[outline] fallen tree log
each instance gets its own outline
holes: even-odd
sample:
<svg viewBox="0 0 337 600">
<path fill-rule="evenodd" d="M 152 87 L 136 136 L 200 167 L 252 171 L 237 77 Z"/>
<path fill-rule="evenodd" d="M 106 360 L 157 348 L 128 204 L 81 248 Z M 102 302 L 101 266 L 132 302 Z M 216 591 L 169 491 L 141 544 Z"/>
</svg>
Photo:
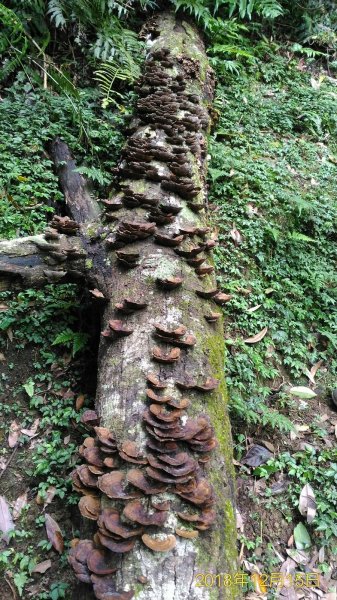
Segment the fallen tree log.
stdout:
<svg viewBox="0 0 337 600">
<path fill-rule="evenodd" d="M 149 22 L 145 31 L 150 48 L 138 90 L 137 112 L 118 170 L 120 191 L 105 204 L 110 231 L 105 241 L 111 265 L 110 275 L 105 280 L 108 302 L 103 317 L 103 331 L 99 352 L 96 408 L 102 428 L 92 432 L 93 450 L 80 450 L 88 462 L 74 474 L 75 488 L 87 493 L 97 488 L 100 517 L 94 543 L 113 552 L 117 571 L 104 581 L 92 574 L 93 562 L 98 556 L 88 541 L 73 548 L 70 559 L 75 571 L 82 570 L 81 553 L 89 557 L 87 570 L 78 577 L 93 582 L 96 598 L 130 598 L 133 590 L 141 600 L 192 600 L 200 598 L 240 598 L 240 588 L 226 583 L 229 579 L 205 585 L 202 573 L 224 573 L 233 578 L 236 570 L 236 534 L 234 512 L 234 481 L 230 432 L 223 371 L 224 363 L 223 325 L 218 307 L 230 299 L 216 288 L 211 251 L 215 244 L 206 222 L 206 191 L 207 137 L 210 121 L 208 110 L 212 102 L 214 81 L 199 35 L 191 25 L 166 12 Z M 82 514 L 90 517 L 90 501 L 83 500 Z M 80 599 L 93 597 L 81 587 Z M 100 463 L 109 448 L 112 460 Z M 102 466 L 90 470 L 90 460 L 96 465 Z"/>
<path fill-rule="evenodd" d="M 170 13 L 161 13 L 149 21 L 142 32 L 149 46 L 143 75 L 136 89 L 139 95 L 137 110 L 117 171 L 119 190 L 105 203 L 105 214 L 101 215 L 95 200 L 87 191 L 67 147 L 58 139 L 51 148 L 70 217 L 54 217 L 49 230 L 60 247 L 53 257 L 55 271 L 66 272 L 62 244 L 75 244 L 82 256 L 76 256 L 88 287 L 95 288 L 94 296 L 105 303 L 98 361 L 98 380 L 95 413 L 89 411 L 83 418 L 91 433 L 79 450 L 84 462 L 73 474 L 74 488 L 83 494 L 78 507 L 88 523 L 94 523 L 94 538 L 75 542 L 68 559 L 81 583 L 77 599 L 125 600 L 134 596 L 141 600 L 240 599 L 240 587 L 234 584 L 237 569 L 234 479 L 231 438 L 224 373 L 223 323 L 220 307 L 231 298 L 216 287 L 212 254 L 216 241 L 207 223 L 207 145 L 214 80 L 198 30 Z M 5 241 L 0 248 L 4 273 L 19 267 L 30 284 L 48 280 L 43 267 L 51 250 L 45 236 L 18 242 L 34 276 L 29 278 L 25 265 L 15 263 Z"/>
<path fill-rule="evenodd" d="M 55 230 L 48 229 L 44 234 L 13 239 L 0 242 L 0 289 L 20 289 L 24 287 L 41 287 L 49 283 L 57 283 L 80 282 L 85 279 L 87 270 L 85 264 L 87 254 L 79 238 L 60 234 Z"/>
</svg>

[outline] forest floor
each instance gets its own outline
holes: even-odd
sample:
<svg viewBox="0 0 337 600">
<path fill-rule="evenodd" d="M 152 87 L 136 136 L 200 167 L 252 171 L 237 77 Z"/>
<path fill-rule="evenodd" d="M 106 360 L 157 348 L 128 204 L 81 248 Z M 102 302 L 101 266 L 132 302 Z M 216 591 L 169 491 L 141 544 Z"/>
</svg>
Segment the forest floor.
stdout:
<svg viewBox="0 0 337 600">
<path fill-rule="evenodd" d="M 337 153 L 336 78 L 300 56 L 283 54 L 271 46 L 263 51 L 263 59 L 239 73 L 227 73 L 218 84 L 211 141 L 209 174 L 211 215 L 221 242 L 215 256 L 220 286 L 233 297 L 225 307 L 228 387 L 230 395 L 238 495 L 238 545 L 241 567 L 246 579 L 242 589 L 247 599 L 299 598 L 337 600 L 337 446 L 337 412 L 330 395 L 336 384 L 337 323 L 336 318 L 336 201 Z M 2 415 L 0 465 L 1 491 L 11 509 L 15 527 L 7 543 L 0 547 L 0 568 L 4 575 L 1 599 L 71 600 L 74 583 L 64 552 L 57 552 L 52 545 L 59 524 L 66 551 L 77 532 L 76 499 L 69 482 L 69 472 L 76 462 L 76 448 L 81 437 L 80 414 L 92 402 L 95 386 L 95 324 L 89 302 L 71 285 L 37 291 L 1 293 L 0 304 L 1 351 L 0 410 Z M 57 183 L 43 145 L 57 133 L 63 134 L 80 162 L 87 155 L 84 165 L 101 194 L 111 185 L 109 171 L 120 149 L 123 117 L 100 109 L 95 92 L 90 92 L 85 115 L 94 140 L 89 153 L 73 131 L 66 103 L 54 96 L 49 104 L 33 89 L 18 87 L 8 92 L 0 106 L 0 120 L 16 134 L 0 147 L 3 171 L 0 182 L 3 195 L 1 234 L 3 238 L 40 231 L 51 209 L 46 200 L 60 200 Z M 276 584 L 282 575 L 288 575 L 289 589 L 280 595 Z M 46 515 L 53 518 L 51 532 L 46 532 Z M 41 136 L 41 122 L 48 125 Z M 15 202 L 8 202 L 8 193 Z"/>
</svg>

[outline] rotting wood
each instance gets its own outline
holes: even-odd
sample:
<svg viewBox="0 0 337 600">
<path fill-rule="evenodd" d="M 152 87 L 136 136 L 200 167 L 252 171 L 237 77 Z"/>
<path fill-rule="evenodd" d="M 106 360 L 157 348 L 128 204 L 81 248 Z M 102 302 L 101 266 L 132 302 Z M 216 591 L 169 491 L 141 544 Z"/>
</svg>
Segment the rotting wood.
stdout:
<svg viewBox="0 0 337 600">
<path fill-rule="evenodd" d="M 79 238 L 67 236 L 54 231 L 51 239 L 47 230 L 44 234 L 19 238 L 0 242 L 0 289 L 6 289 L 28 287 L 40 287 L 49 283 L 82 282 L 86 276 L 86 267 L 85 262 L 87 254 Z"/>
</svg>

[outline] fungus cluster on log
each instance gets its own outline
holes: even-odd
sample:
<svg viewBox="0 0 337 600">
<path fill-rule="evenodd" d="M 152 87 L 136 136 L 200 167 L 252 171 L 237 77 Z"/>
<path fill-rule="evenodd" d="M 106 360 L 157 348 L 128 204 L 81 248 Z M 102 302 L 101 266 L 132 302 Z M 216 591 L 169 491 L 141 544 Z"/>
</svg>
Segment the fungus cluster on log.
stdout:
<svg viewBox="0 0 337 600">
<path fill-rule="evenodd" d="M 95 597 L 102 600 L 131 598 L 133 581 L 128 582 L 128 589 L 118 592 L 119 567 L 133 549 L 141 547 L 143 552 L 172 553 L 182 540 L 190 544 L 203 532 L 210 530 L 217 518 L 216 491 L 208 477 L 208 465 L 218 445 L 213 424 L 207 412 L 207 401 L 219 385 L 219 380 L 212 376 L 206 351 L 200 349 L 200 339 L 193 330 L 193 319 L 165 318 L 168 313 L 174 314 L 175 298 L 180 299 L 187 291 L 189 300 L 202 306 L 201 319 L 203 326 L 211 335 L 221 315 L 212 306 L 225 304 L 231 298 L 216 287 L 211 256 L 216 241 L 200 216 L 206 205 L 204 173 L 206 160 L 205 136 L 209 127 L 209 115 L 203 98 L 193 91 L 201 82 L 200 63 L 154 44 L 148 54 L 143 73 L 136 88 L 139 96 L 136 115 L 129 128 L 129 136 L 116 172 L 118 192 L 114 197 L 102 201 L 105 211 L 105 247 L 109 264 L 126 279 L 110 293 L 110 299 L 95 288 L 91 294 L 106 304 L 100 352 L 113 365 L 113 348 L 117 348 L 127 370 L 133 362 L 143 361 L 142 377 L 125 383 L 115 394 L 122 412 L 128 410 L 130 430 L 112 426 L 115 420 L 101 408 L 100 415 L 109 426 L 102 427 L 97 413 L 87 410 L 81 420 L 90 433 L 78 451 L 84 462 L 72 473 L 73 488 L 83 495 L 79 503 L 80 514 L 97 526 L 92 540 L 81 540 L 70 550 L 69 561 L 80 582 L 92 584 Z M 74 232 L 74 224 L 57 220 L 52 225 L 58 231 Z M 105 378 L 98 393 L 107 394 L 113 383 Z M 162 256 L 168 257 L 169 267 L 156 269 Z M 212 96 L 213 80 L 209 70 L 207 77 L 208 94 Z M 146 586 L 148 579 L 142 574 L 136 579 Z M 156 37 L 155 21 L 147 30 Z M 159 316 L 156 303 L 162 302 L 163 309 Z M 206 409 L 195 411 L 194 403 Z M 132 415 L 132 402 L 137 406 Z M 193 374 L 188 373 L 190 363 Z"/>
</svg>

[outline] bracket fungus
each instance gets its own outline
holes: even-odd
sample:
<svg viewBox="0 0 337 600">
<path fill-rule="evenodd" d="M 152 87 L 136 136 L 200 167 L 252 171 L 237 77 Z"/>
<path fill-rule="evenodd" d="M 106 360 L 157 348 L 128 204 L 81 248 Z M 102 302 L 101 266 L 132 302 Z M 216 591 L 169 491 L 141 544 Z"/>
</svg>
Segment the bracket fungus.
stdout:
<svg viewBox="0 0 337 600">
<path fill-rule="evenodd" d="M 132 314 L 133 312 L 145 309 L 148 305 L 148 302 L 144 300 L 146 299 L 140 297 L 139 299 L 135 299 L 125 298 L 124 297 L 123 302 L 115 304 L 115 309 L 119 311 L 124 313 L 125 314 Z"/>
<path fill-rule="evenodd" d="M 89 427 L 93 427 L 99 425 L 99 421 L 100 421 L 99 417 L 95 411 L 93 410 L 86 410 L 82 415 L 81 419 L 81 423 L 86 426 Z"/>
<path fill-rule="evenodd" d="M 127 483 L 125 473 L 120 471 L 113 471 L 103 475 L 99 477 L 97 482 L 97 486 L 108 498 L 115 499 L 130 499 L 135 498 L 140 496 L 137 492 L 129 492 L 125 490 Z"/>
<path fill-rule="evenodd" d="M 167 552 L 173 549 L 176 545 L 176 539 L 174 535 L 168 535 L 163 539 L 145 534 L 142 537 L 143 543 L 149 548 L 155 552 Z"/>
<path fill-rule="evenodd" d="M 175 247 L 179 246 L 182 242 L 184 238 L 184 236 L 180 235 L 175 235 L 171 237 L 172 236 L 161 234 L 162 233 L 157 233 L 154 238 L 156 243 L 160 245 L 171 247 Z"/>
<path fill-rule="evenodd" d="M 100 513 L 98 520 L 99 533 L 108 537 L 112 537 L 116 541 L 128 540 L 139 536 L 143 533 L 143 528 L 135 528 L 132 524 L 132 526 L 121 520 L 119 512 L 115 509 L 107 508 Z"/>
<path fill-rule="evenodd" d="M 220 292 L 213 296 L 213 301 L 217 304 L 221 306 L 225 304 L 231 300 L 232 299 L 232 295 L 231 294 L 227 294 Z"/>
<path fill-rule="evenodd" d="M 133 329 L 128 329 L 125 325 L 121 320 L 110 320 L 108 323 L 109 328 L 113 333 L 114 336 L 118 338 L 119 337 L 123 337 L 131 335 L 133 333 Z"/>
<path fill-rule="evenodd" d="M 135 442 L 127 440 L 129 441 L 124 441 L 119 450 L 119 454 L 120 458 L 127 462 L 130 462 L 136 464 L 147 464 L 147 458 L 143 456 L 138 446 Z"/>
<path fill-rule="evenodd" d="M 151 510 L 147 510 L 140 500 L 135 500 L 126 504 L 126 505 L 123 511 L 123 516 L 127 518 L 129 521 L 145 526 L 163 526 L 167 520 L 168 514 L 167 510 L 157 510 L 153 508 Z"/>
<path fill-rule="evenodd" d="M 87 555 L 87 565 L 90 572 L 100 576 L 109 575 L 117 571 L 117 567 L 111 564 L 112 557 L 108 553 L 103 550 L 98 549 L 94 549 Z"/>
<path fill-rule="evenodd" d="M 130 591 L 117 592 L 111 577 L 107 576 L 108 577 L 97 576 L 93 574 L 91 577 L 91 582 L 93 585 L 93 589 L 95 596 L 98 600 L 131 600 L 134 596 L 134 591 L 130 590 Z"/>
<path fill-rule="evenodd" d="M 219 290 L 217 288 L 213 288 L 209 290 L 204 290 L 196 289 L 195 292 L 198 296 L 205 299 L 209 299 L 213 298 L 218 294 Z"/>
<path fill-rule="evenodd" d="M 221 317 L 221 313 L 211 312 L 209 314 L 205 315 L 204 316 L 207 322 L 208 321 L 210 323 L 214 323 L 218 321 Z"/>
<path fill-rule="evenodd" d="M 156 282 L 158 286 L 164 289 L 169 291 L 178 288 L 182 285 L 183 281 L 183 277 L 172 277 L 168 278 L 157 278 Z"/>
<path fill-rule="evenodd" d="M 143 472 L 138 469 L 130 469 L 127 474 L 127 478 L 128 482 L 138 489 L 139 489 L 147 495 L 153 495 L 163 493 L 167 491 L 168 487 L 165 485 L 161 485 L 157 483 L 155 484 L 147 479 Z"/>
<path fill-rule="evenodd" d="M 79 224 L 67 216 L 54 215 L 50 224 L 51 228 L 56 230 L 67 235 L 76 235 L 79 229 Z"/>
<path fill-rule="evenodd" d="M 152 356 L 155 361 L 163 363 L 170 364 L 174 363 L 178 361 L 181 353 L 180 348 L 175 347 L 168 352 L 166 353 L 162 351 L 159 347 L 154 347 L 152 351 Z"/>
<path fill-rule="evenodd" d="M 116 255 L 119 262 L 122 266 L 128 269 L 134 268 L 138 266 L 139 262 L 140 254 L 139 252 L 135 252 L 118 250 L 117 252 L 116 250 Z"/>
<path fill-rule="evenodd" d="M 166 388 L 167 386 L 166 384 L 160 381 L 158 377 L 154 374 L 152 373 L 148 373 L 147 376 L 147 381 L 154 389 L 158 390 L 162 390 Z"/>
<path fill-rule="evenodd" d="M 197 530 L 191 530 L 179 528 L 176 528 L 175 531 L 176 534 L 181 537 L 188 539 L 195 539 L 198 537 L 199 533 Z"/>
<path fill-rule="evenodd" d="M 188 376 L 184 381 L 179 380 L 174 383 L 179 388 L 183 390 L 195 390 L 201 392 L 210 392 L 217 388 L 219 384 L 219 380 L 215 378 L 211 377 L 206 378 L 203 382 L 199 382 Z"/>
</svg>

